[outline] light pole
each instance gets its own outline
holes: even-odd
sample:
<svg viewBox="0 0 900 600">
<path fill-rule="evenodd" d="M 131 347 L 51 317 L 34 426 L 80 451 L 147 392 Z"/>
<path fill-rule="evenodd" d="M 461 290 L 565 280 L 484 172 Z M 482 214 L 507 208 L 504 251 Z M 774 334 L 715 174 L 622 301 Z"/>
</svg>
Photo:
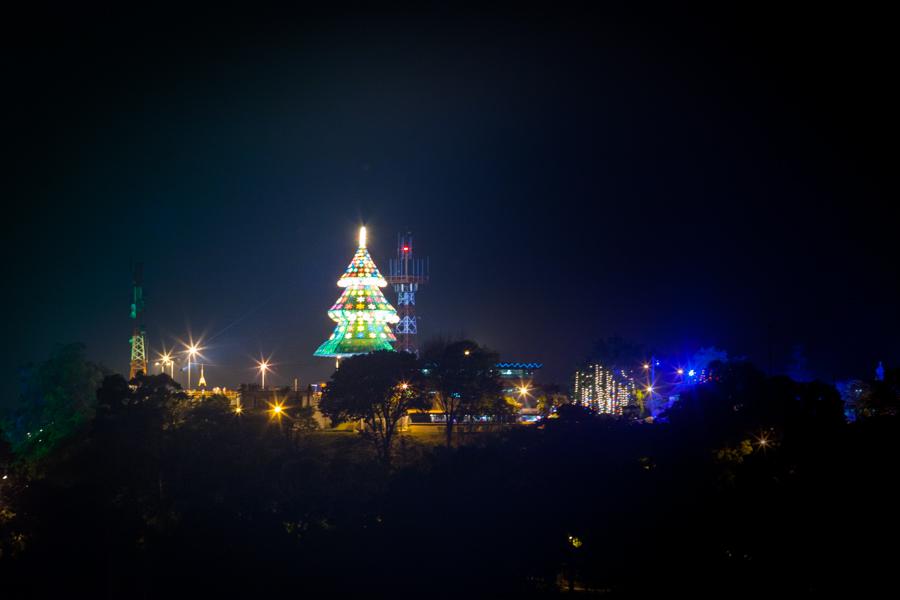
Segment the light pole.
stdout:
<svg viewBox="0 0 900 600">
<path fill-rule="evenodd" d="M 267 359 L 263 359 L 256 364 L 258 364 L 258 368 L 261 374 L 261 379 L 262 389 L 264 390 L 266 389 L 265 384 L 265 377 L 266 373 L 269 369 L 269 364 Z"/>
<path fill-rule="evenodd" d="M 187 375 L 188 384 L 187 389 L 190 390 L 191 388 L 191 368 L 193 357 L 198 353 L 200 349 L 192 342 L 188 347 L 186 352 L 188 356 Z"/>
<path fill-rule="evenodd" d="M 174 361 L 171 356 L 169 352 L 165 352 L 160 355 L 160 360 L 158 364 L 162 365 L 161 366 L 161 372 L 164 373 L 167 366 L 170 370 L 170 378 L 174 378 L 174 370 L 173 372 Z"/>
</svg>

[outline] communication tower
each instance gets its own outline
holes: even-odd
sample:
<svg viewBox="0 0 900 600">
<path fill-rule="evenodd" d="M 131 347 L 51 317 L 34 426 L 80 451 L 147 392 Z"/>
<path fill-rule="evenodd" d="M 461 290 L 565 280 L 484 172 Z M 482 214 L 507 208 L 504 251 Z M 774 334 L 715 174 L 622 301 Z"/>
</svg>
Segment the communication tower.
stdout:
<svg viewBox="0 0 900 600">
<path fill-rule="evenodd" d="M 404 234 L 398 234 L 397 258 L 389 260 L 389 275 L 386 279 L 397 293 L 397 309 L 400 319 L 395 328 L 395 333 L 397 340 L 395 349 L 418 355 L 416 301 L 416 293 L 420 285 L 427 283 L 429 278 L 429 259 L 418 259 L 414 257 L 413 235 L 410 231 Z"/>
<path fill-rule="evenodd" d="M 136 263 L 133 267 L 133 295 L 130 315 L 134 323 L 132 336 L 130 340 L 131 348 L 131 354 L 129 374 L 129 381 L 139 373 L 148 374 L 147 366 L 144 325 L 143 324 L 144 304 L 142 288 L 142 263 Z"/>
</svg>

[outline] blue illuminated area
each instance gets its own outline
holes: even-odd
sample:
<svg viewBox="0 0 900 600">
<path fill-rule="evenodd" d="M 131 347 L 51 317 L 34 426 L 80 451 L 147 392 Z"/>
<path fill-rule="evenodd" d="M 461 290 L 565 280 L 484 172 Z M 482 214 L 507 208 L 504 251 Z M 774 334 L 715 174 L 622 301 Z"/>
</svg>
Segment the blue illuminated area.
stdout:
<svg viewBox="0 0 900 600">
<path fill-rule="evenodd" d="M 713 347 L 700 349 L 688 358 L 660 357 L 653 356 L 641 361 L 621 365 L 609 366 L 596 363 L 588 364 L 577 371 L 570 389 L 572 402 L 599 414 L 627 414 L 639 414 L 641 419 L 647 418 L 656 419 L 662 417 L 671 406 L 680 400 L 682 394 L 697 386 L 713 381 L 711 365 L 728 360 L 726 353 Z"/>
<path fill-rule="evenodd" d="M 510 379 L 514 378 L 521 379 L 533 377 L 534 372 L 542 368 L 544 364 L 535 362 L 501 362 L 494 365 L 498 373 L 501 378 L 506 378 Z"/>
</svg>

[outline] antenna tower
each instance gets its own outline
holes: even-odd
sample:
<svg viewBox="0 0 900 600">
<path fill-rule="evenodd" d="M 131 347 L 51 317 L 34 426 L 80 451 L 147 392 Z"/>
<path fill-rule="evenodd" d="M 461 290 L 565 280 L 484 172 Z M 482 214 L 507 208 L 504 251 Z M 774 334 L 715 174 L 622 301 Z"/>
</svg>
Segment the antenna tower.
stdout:
<svg viewBox="0 0 900 600">
<path fill-rule="evenodd" d="M 142 287 L 142 263 L 134 263 L 133 268 L 133 295 L 130 315 L 134 322 L 133 333 L 130 340 L 131 348 L 131 354 L 129 374 L 129 381 L 139 373 L 148 374 L 145 341 L 145 334 L 143 322 L 144 306 Z"/>
<path fill-rule="evenodd" d="M 395 328 L 395 333 L 397 338 L 396 349 L 418 355 L 416 303 L 416 293 L 420 285 L 427 283 L 429 278 L 429 259 L 414 259 L 413 242 L 413 236 L 411 232 L 403 234 L 398 234 L 397 258 L 389 261 L 389 275 L 386 279 L 398 294 L 397 309 L 400 319 Z"/>
</svg>

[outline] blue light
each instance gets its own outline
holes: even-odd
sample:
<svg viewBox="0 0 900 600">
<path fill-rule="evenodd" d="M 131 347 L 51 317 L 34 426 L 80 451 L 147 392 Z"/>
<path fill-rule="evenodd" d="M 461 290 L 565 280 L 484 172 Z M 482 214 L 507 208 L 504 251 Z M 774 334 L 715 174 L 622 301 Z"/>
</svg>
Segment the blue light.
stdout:
<svg viewBox="0 0 900 600">
<path fill-rule="evenodd" d="M 694 377 L 696 373 L 695 370 L 691 369 L 688 373 L 689 377 Z"/>
</svg>

